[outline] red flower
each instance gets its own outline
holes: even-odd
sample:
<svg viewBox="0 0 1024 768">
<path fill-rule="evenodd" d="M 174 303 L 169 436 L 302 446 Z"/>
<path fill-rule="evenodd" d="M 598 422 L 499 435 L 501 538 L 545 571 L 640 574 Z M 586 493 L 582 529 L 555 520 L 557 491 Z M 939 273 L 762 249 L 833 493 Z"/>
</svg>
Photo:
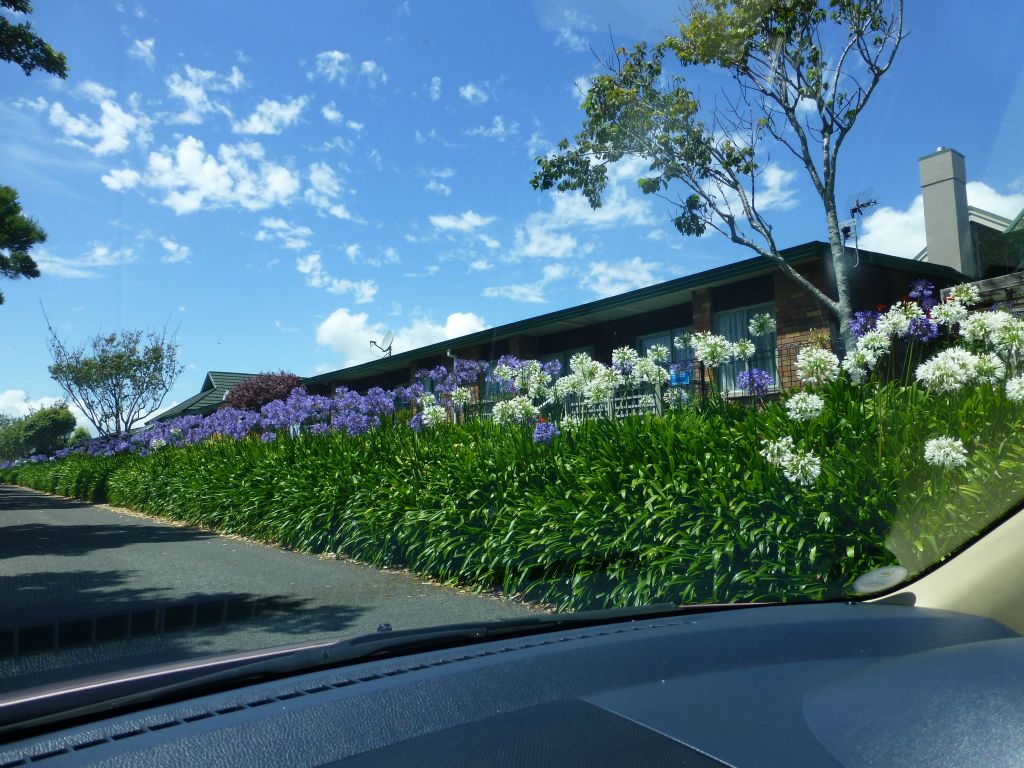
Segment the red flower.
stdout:
<svg viewBox="0 0 1024 768">
<path fill-rule="evenodd" d="M 876 305 L 876 310 L 880 312 L 884 312 L 887 310 L 887 306 L 884 304 L 880 303 Z"/>
</svg>

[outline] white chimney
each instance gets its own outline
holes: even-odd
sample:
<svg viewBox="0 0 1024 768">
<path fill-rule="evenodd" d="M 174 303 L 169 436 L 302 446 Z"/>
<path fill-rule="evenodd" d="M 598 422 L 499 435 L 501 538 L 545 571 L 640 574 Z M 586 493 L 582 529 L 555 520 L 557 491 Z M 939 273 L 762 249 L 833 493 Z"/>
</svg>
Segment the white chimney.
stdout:
<svg viewBox="0 0 1024 768">
<path fill-rule="evenodd" d="M 919 166 L 926 231 L 927 259 L 929 263 L 948 266 L 961 272 L 973 280 L 980 276 L 974 252 L 970 228 L 966 192 L 965 157 L 954 149 L 940 147 L 936 152 L 919 159 Z"/>
</svg>

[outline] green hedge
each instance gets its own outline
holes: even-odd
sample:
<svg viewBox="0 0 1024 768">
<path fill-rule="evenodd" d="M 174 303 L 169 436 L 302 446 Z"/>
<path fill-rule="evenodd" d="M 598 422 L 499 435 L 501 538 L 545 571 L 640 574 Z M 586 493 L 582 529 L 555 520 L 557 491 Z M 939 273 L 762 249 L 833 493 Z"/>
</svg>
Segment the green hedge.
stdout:
<svg viewBox="0 0 1024 768">
<path fill-rule="evenodd" d="M 342 435 L 306 436 L 264 444 L 257 439 L 161 449 L 146 457 L 72 458 L 0 472 L 0 479 L 92 501 L 99 501 L 308 552 L 336 552 L 371 564 L 404 567 L 441 581 L 520 594 L 568 609 L 650 603 L 809 599 L 840 596 L 860 573 L 899 558 L 914 571 L 956 546 L 972 531 L 1016 504 L 1024 488 L 1024 426 L 1019 409 L 992 390 L 941 402 L 895 385 L 877 393 L 836 383 L 827 390 L 828 409 L 816 421 L 794 425 L 778 403 L 761 410 L 720 403 L 670 414 L 583 423 L 546 446 L 533 445 L 529 430 L 483 422 L 429 429 L 418 435 L 401 426 L 387 426 L 355 440 Z M 759 456 L 760 440 L 789 434 L 822 457 L 822 474 L 813 488 L 796 487 Z M 968 469 L 941 472 L 923 464 L 923 439 L 937 434 L 961 435 L 972 454 Z"/>
</svg>

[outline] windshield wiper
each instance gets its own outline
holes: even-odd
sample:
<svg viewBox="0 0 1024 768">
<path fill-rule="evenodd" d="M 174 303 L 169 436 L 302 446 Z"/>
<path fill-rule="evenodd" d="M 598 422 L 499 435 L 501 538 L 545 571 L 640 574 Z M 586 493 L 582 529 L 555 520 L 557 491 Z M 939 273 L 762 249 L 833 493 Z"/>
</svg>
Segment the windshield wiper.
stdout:
<svg viewBox="0 0 1024 768">
<path fill-rule="evenodd" d="M 367 660 L 473 644 L 486 641 L 645 618 L 656 618 L 719 610 L 770 605 L 764 602 L 676 606 L 669 604 L 545 615 L 394 631 L 385 631 L 339 640 L 221 656 L 196 662 L 179 663 L 30 690 L 0 700 L 0 740 L 18 737 L 136 709 Z"/>
</svg>

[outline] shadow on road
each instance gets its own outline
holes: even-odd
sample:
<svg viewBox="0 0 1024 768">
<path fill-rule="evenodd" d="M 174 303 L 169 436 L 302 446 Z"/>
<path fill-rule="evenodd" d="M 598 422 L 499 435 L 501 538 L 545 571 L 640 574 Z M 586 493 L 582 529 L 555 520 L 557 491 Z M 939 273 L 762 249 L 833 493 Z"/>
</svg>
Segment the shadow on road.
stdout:
<svg viewBox="0 0 1024 768">
<path fill-rule="evenodd" d="M 314 635 L 340 635 L 355 623 L 364 610 L 320 603 L 290 595 L 235 592 L 194 593 L 186 596 L 161 597 L 168 589 L 144 589 L 128 586 L 128 576 L 117 571 L 71 571 L 31 573 L 0 578 L 0 593 L 9 608 L 0 617 L 0 691 L 8 691 L 57 680 L 191 658 L 248 647 L 262 647 L 302 641 Z M 272 640 L 260 642 L 261 635 L 273 636 Z M 33 605 L 33 594 L 43 599 Z"/>
<path fill-rule="evenodd" d="M 70 509 L 90 506 L 87 502 L 46 495 L 39 492 L 24 490 L 18 487 L 0 484 L 0 512 L 15 510 L 44 509 Z"/>
<path fill-rule="evenodd" d="M 118 549 L 137 544 L 188 542 L 212 538 L 215 534 L 194 529 L 151 524 L 144 522 L 111 525 L 102 523 L 68 524 L 56 524 L 28 523 L 4 525 L 0 516 L 0 559 L 23 556 L 55 555 L 60 556 L 80 556 L 104 549 Z"/>
</svg>

